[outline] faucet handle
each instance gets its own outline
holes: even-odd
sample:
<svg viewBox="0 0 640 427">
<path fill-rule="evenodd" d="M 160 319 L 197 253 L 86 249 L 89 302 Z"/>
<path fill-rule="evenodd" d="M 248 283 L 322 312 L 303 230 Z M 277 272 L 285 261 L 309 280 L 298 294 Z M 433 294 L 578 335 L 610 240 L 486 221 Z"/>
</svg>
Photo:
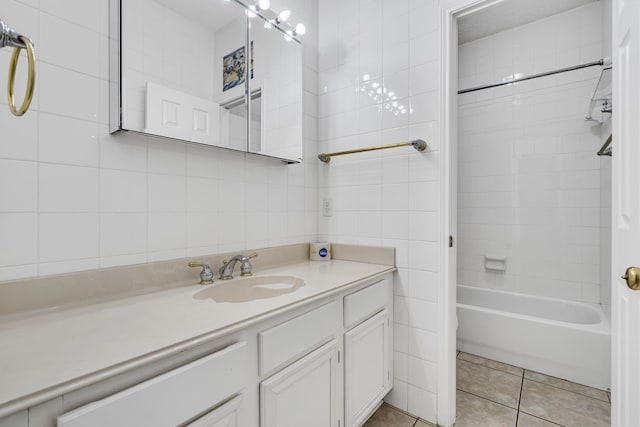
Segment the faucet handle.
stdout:
<svg viewBox="0 0 640 427">
<path fill-rule="evenodd" d="M 246 257 L 243 260 L 240 267 L 241 272 L 241 276 L 251 276 L 252 274 L 252 266 L 250 262 L 249 263 L 250 259 L 257 257 L 258 255 L 257 253 L 253 253 L 253 254 Z"/>
<path fill-rule="evenodd" d="M 213 272 L 210 267 L 207 263 L 201 263 L 189 262 L 188 265 L 190 267 L 202 267 L 202 270 L 200 274 L 200 284 L 212 284 L 213 282 Z"/>
</svg>

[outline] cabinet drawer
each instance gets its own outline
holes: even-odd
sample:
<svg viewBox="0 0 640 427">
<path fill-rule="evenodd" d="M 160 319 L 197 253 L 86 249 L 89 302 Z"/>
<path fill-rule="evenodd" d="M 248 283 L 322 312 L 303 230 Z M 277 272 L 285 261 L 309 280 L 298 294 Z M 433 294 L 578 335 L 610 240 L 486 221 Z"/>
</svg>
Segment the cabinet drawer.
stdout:
<svg viewBox="0 0 640 427">
<path fill-rule="evenodd" d="M 179 425 L 239 392 L 246 382 L 247 347 L 245 341 L 227 347 L 217 352 L 101 400 L 89 404 L 58 417 L 58 427 L 127 427 L 151 426 L 158 427 Z"/>
<path fill-rule="evenodd" d="M 384 308 L 390 303 L 390 283 L 388 279 L 384 279 L 376 283 L 344 297 L 344 325 L 347 329 L 352 327 Z"/>
<path fill-rule="evenodd" d="M 236 397 L 194 421 L 184 426 L 185 427 L 238 427 L 238 410 L 243 397 L 241 395 Z"/>
<path fill-rule="evenodd" d="M 260 374 L 264 377 L 277 369 L 298 359 L 333 338 L 338 326 L 339 311 L 337 302 L 334 301 L 263 332 L 259 333 L 260 359 Z"/>
</svg>

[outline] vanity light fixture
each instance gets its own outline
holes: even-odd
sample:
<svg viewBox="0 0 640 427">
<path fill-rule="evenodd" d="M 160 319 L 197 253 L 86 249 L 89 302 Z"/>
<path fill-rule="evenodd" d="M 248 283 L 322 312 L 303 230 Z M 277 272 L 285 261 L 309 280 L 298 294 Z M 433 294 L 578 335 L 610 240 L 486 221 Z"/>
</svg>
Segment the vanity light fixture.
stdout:
<svg viewBox="0 0 640 427">
<path fill-rule="evenodd" d="M 278 14 L 274 19 L 270 19 L 266 20 L 265 19 L 264 28 L 271 29 L 275 26 L 279 25 L 287 21 L 292 11 L 288 10 L 284 10 Z"/>
<path fill-rule="evenodd" d="M 281 11 L 277 18 L 276 19 L 277 24 L 285 22 L 289 19 L 291 12 L 291 11 L 287 9 Z"/>
<path fill-rule="evenodd" d="M 291 15 L 291 11 L 286 9 L 278 13 L 270 9 L 271 4 L 270 0 L 254 0 L 254 4 L 248 6 L 246 10 L 246 14 L 249 18 L 253 18 L 259 15 L 265 20 L 263 28 L 270 29 L 277 27 L 284 31 L 284 36 L 285 40 L 290 41 L 306 33 L 306 26 L 302 23 L 298 23 L 295 27 L 287 22 Z"/>
</svg>

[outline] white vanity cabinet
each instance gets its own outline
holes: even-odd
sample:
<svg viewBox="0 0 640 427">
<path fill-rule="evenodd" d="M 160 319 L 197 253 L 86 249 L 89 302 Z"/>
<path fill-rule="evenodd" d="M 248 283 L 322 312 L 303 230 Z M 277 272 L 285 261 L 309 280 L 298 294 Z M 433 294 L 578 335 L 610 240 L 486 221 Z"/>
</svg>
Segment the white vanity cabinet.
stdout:
<svg viewBox="0 0 640 427">
<path fill-rule="evenodd" d="M 392 275 L 388 273 L 361 282 L 357 285 L 290 307 L 271 316 L 213 340 L 201 342 L 203 347 L 189 354 L 177 355 L 142 368 L 146 373 L 136 382 L 129 376 L 136 377 L 135 371 L 116 381 L 111 395 L 101 392 L 106 389 L 99 384 L 88 388 L 86 397 L 78 399 L 57 418 L 58 427 L 164 426 L 205 427 L 360 427 L 379 405 L 391 388 L 393 339 L 390 319 L 393 315 Z"/>
<path fill-rule="evenodd" d="M 392 358 L 392 335 L 389 315 L 392 295 L 391 282 L 385 279 L 344 298 L 344 319 L 345 327 L 352 327 L 344 333 L 345 427 L 360 427 L 380 403 L 386 394 L 391 390 L 392 382 L 391 362 Z"/>
<path fill-rule="evenodd" d="M 340 312 L 339 301 L 334 299 L 328 303 L 259 333 L 260 363 L 260 371 L 264 379 L 260 385 L 260 427 L 296 427 L 300 426 L 337 427 L 339 420 L 337 405 L 339 399 L 337 382 L 340 377 L 338 369 L 338 340 L 341 335 Z"/>
<path fill-rule="evenodd" d="M 260 411 L 261 427 L 334 426 L 360 427 L 391 389 L 392 338 L 390 320 L 392 301 L 392 281 L 386 277 L 380 280 L 342 297 L 342 313 L 338 312 L 339 301 L 334 301 L 264 332 L 260 333 L 261 361 L 261 372 L 269 374 L 274 366 L 283 366 L 283 362 L 294 360 L 332 337 L 336 338 L 264 381 L 260 385 Z M 338 391 L 337 384 L 343 384 Z"/>
</svg>

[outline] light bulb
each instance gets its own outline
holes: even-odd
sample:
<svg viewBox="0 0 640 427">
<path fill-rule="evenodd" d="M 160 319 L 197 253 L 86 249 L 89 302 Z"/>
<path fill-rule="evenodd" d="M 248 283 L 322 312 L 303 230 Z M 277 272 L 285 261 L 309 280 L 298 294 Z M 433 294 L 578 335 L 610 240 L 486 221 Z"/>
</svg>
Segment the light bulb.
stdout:
<svg viewBox="0 0 640 427">
<path fill-rule="evenodd" d="M 306 31 L 306 27 L 304 24 L 300 23 L 298 24 L 297 24 L 295 28 L 295 32 L 299 35 L 303 35 Z"/>
<path fill-rule="evenodd" d="M 283 10 L 278 16 L 278 20 L 281 22 L 285 22 L 289 19 L 291 12 L 290 10 Z"/>
<path fill-rule="evenodd" d="M 270 7 L 270 0 L 258 0 L 258 7 L 262 10 L 268 10 Z"/>
</svg>

